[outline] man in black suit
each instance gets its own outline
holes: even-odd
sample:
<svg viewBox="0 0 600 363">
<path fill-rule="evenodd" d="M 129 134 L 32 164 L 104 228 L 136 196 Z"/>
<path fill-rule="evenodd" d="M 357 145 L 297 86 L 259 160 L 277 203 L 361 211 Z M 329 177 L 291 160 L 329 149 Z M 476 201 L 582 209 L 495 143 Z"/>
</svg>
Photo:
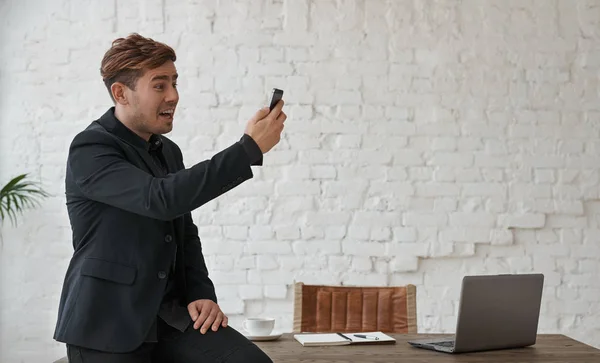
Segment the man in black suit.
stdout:
<svg viewBox="0 0 600 363">
<path fill-rule="evenodd" d="M 74 253 L 65 276 L 54 339 L 66 343 L 69 362 L 175 362 L 272 362 L 259 348 L 228 325 L 228 320 L 218 305 L 214 287 L 208 274 L 197 229 L 189 212 L 253 177 L 251 165 L 262 165 L 262 156 L 279 142 L 285 119 L 282 100 L 272 111 L 262 108 L 248 121 L 245 132 L 239 141 L 205 161 L 185 169 L 181 151 L 175 143 L 162 135 L 172 130 L 174 113 L 179 99 L 176 84 L 175 52 L 168 46 L 137 34 L 114 41 L 102 60 L 101 74 L 115 106 L 77 135 L 70 146 L 66 174 L 66 199 L 73 235 Z"/>
</svg>

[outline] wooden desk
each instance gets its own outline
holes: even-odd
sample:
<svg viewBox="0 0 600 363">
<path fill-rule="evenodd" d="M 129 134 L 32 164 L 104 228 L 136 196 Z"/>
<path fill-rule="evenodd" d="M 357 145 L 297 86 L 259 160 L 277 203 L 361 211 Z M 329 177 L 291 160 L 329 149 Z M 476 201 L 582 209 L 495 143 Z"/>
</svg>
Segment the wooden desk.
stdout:
<svg viewBox="0 0 600 363">
<path fill-rule="evenodd" d="M 314 347 L 304 347 L 293 338 L 293 334 L 284 334 L 281 338 L 275 341 L 255 342 L 259 347 L 270 356 L 274 363 L 308 362 L 319 363 L 365 362 L 374 363 L 392 362 L 413 363 L 424 363 L 428 362 L 437 363 L 461 362 L 486 363 L 528 362 L 561 363 L 577 363 L 581 362 L 592 363 L 600 363 L 600 350 L 594 348 L 562 335 L 539 335 L 535 346 L 524 348 L 473 353 L 450 354 L 415 348 L 409 345 L 407 341 L 413 339 L 439 337 L 444 335 L 426 334 L 411 335 L 391 334 L 397 341 L 394 345 L 365 345 Z"/>
</svg>

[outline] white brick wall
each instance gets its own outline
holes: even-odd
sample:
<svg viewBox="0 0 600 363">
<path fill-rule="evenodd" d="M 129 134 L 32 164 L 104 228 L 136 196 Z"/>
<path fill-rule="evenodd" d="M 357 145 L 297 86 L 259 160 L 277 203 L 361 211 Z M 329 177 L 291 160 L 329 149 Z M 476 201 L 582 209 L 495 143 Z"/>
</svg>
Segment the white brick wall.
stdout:
<svg viewBox="0 0 600 363">
<path fill-rule="evenodd" d="M 600 0 L 450 1 L 316 0 L 190 1 L 10 0 L 0 3 L 0 182 L 25 171 L 39 178 L 53 195 L 40 209 L 27 212 L 18 228 L 3 225 L 0 255 L 0 362 L 48 362 L 64 354 L 64 347 L 52 340 L 60 289 L 71 252 L 70 232 L 64 204 L 63 183 L 67 148 L 73 136 L 111 105 L 98 73 L 101 57 L 114 38 L 136 31 L 173 45 L 179 54 L 181 104 L 172 137 L 182 148 L 188 165 L 208 157 L 240 137 L 246 119 L 265 102 L 271 87 L 284 88 L 289 116 L 283 140 L 256 171 L 256 178 L 194 212 L 218 294 L 235 327 L 248 315 L 270 315 L 278 318 L 277 330 L 292 329 L 292 282 L 379 285 L 415 283 L 418 287 L 418 322 L 420 332 L 452 332 L 462 275 L 542 271 L 546 276 L 540 332 L 560 332 L 600 348 L 600 202 L 600 102 Z"/>
</svg>

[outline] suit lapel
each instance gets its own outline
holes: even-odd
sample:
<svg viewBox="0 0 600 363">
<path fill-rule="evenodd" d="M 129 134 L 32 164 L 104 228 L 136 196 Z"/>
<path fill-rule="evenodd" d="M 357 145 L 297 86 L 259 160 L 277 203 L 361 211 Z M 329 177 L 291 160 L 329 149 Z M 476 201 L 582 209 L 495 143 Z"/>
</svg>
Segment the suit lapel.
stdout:
<svg viewBox="0 0 600 363">
<path fill-rule="evenodd" d="M 151 171 L 152 175 L 156 177 L 160 177 L 165 176 L 164 172 L 163 171 L 154 161 L 152 157 L 149 153 L 149 152 L 136 147 L 135 149 L 137 153 L 141 156 L 148 169 Z"/>
</svg>

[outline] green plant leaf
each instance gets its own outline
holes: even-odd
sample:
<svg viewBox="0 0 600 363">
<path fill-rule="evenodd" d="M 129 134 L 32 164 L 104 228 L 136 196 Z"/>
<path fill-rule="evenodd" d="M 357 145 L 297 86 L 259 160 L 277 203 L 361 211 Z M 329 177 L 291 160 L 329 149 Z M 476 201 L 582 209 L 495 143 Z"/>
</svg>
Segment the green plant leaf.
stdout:
<svg viewBox="0 0 600 363">
<path fill-rule="evenodd" d="M 6 218 L 10 219 L 13 225 L 16 225 L 18 214 L 22 214 L 26 208 L 33 208 L 40 205 L 40 199 L 50 196 L 35 183 L 27 180 L 27 174 L 22 174 L 9 181 L 0 191 L 0 222 L 4 221 Z"/>
<path fill-rule="evenodd" d="M 16 177 L 7 183 L 0 191 L 0 196 L 1 196 L 8 193 L 8 192 L 14 188 L 14 185 L 18 183 L 25 178 L 27 174 L 23 174 Z"/>
<path fill-rule="evenodd" d="M 4 201 L 0 200 L 0 221 L 5 219 L 5 212 Z"/>
</svg>

